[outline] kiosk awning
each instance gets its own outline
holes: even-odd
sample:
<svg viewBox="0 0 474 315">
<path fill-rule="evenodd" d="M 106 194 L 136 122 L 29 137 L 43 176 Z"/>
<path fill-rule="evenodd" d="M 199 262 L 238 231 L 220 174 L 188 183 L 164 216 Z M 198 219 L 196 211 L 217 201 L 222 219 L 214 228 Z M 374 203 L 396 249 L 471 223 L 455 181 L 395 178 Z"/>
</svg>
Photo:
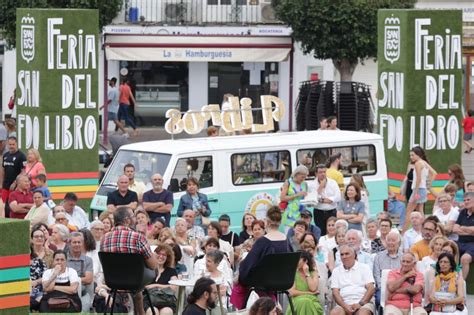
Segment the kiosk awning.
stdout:
<svg viewBox="0 0 474 315">
<path fill-rule="evenodd" d="M 286 60 L 292 48 L 292 42 L 290 37 L 236 36 L 206 36 L 184 35 L 179 36 L 171 35 L 107 35 L 105 44 L 106 58 L 109 60 L 154 61 L 207 62 L 278 62 Z"/>
</svg>

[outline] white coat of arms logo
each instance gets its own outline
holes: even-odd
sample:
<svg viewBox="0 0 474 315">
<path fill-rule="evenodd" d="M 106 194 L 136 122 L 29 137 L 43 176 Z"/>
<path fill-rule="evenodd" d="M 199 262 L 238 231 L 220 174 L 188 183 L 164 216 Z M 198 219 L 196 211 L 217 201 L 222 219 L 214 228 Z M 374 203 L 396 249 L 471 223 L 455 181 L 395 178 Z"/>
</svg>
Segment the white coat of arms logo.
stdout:
<svg viewBox="0 0 474 315">
<path fill-rule="evenodd" d="M 400 19 L 393 16 L 385 18 L 384 35 L 384 55 L 386 60 L 393 64 L 393 63 L 399 59 L 400 55 L 400 42 L 401 44 L 400 37 L 401 36 L 400 29 Z"/>
<path fill-rule="evenodd" d="M 24 60 L 28 63 L 34 59 L 35 53 L 35 19 L 28 15 L 21 18 L 21 55 Z"/>
</svg>

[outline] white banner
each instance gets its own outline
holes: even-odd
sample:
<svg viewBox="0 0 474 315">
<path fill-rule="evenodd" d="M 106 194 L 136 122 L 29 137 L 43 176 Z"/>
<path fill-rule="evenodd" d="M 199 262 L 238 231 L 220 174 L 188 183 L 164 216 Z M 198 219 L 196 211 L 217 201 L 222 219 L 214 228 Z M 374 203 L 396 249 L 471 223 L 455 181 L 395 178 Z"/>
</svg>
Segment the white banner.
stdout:
<svg viewBox="0 0 474 315">
<path fill-rule="evenodd" d="M 278 62 L 286 60 L 290 52 L 290 48 L 175 48 L 141 47 L 106 47 L 106 58 L 109 60 L 148 61 L 203 62 Z"/>
</svg>

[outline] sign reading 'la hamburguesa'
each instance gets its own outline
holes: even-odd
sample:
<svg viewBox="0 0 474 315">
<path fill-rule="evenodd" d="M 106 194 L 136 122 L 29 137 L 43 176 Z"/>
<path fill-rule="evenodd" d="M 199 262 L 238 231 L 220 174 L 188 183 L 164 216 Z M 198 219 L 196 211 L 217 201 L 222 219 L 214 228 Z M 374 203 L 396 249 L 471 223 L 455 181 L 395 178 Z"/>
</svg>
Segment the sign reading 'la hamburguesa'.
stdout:
<svg viewBox="0 0 474 315">
<path fill-rule="evenodd" d="M 412 147 L 417 146 L 424 148 L 430 159 L 430 164 L 438 171 L 437 182 L 433 183 L 434 190 L 439 190 L 443 186 L 441 180 L 447 180 L 446 170 L 449 164 L 460 163 L 461 145 L 462 67 L 462 10 L 380 10 L 378 17 L 378 76 L 379 80 L 378 103 L 379 116 L 378 121 L 380 134 L 384 136 L 391 189 L 398 193 L 401 181 L 405 175 L 409 152 Z"/>
<path fill-rule="evenodd" d="M 17 76 L 16 80 L 18 141 L 20 148 L 25 151 L 32 147 L 40 151 L 50 182 L 50 188 L 54 199 L 61 199 L 67 191 L 76 192 L 80 198 L 90 198 L 95 191 L 98 181 L 98 110 L 97 106 L 98 94 L 98 10 L 17 9 Z"/>
</svg>

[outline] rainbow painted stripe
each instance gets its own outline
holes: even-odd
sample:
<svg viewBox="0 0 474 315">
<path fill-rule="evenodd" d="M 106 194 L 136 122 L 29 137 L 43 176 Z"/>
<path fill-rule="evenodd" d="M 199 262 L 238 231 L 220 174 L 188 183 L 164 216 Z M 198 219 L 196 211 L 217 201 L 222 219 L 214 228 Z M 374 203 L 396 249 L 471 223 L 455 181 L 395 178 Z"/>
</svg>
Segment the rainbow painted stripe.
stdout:
<svg viewBox="0 0 474 315">
<path fill-rule="evenodd" d="M 54 200 L 62 200 L 66 192 L 74 192 L 81 199 L 86 199 L 93 198 L 98 187 L 99 172 L 79 172 L 75 173 L 47 173 L 48 187 L 51 193 Z"/>
<path fill-rule="evenodd" d="M 30 254 L 22 254 L 20 255 L 8 256 L 0 257 L 0 310 L 5 309 L 9 309 L 19 307 L 29 306 L 30 276 Z"/>
<path fill-rule="evenodd" d="M 400 194 L 400 188 L 402 184 L 406 174 L 401 174 L 389 172 L 388 175 L 388 179 L 389 189 L 395 193 L 396 193 L 397 199 L 402 198 Z M 435 192 L 438 193 L 442 191 L 444 186 L 448 183 L 449 179 L 449 175 L 446 173 L 442 174 L 437 174 L 433 182 L 432 183 L 432 187 Z M 434 200 L 435 198 L 430 192 L 428 195 L 428 200 Z"/>
</svg>

